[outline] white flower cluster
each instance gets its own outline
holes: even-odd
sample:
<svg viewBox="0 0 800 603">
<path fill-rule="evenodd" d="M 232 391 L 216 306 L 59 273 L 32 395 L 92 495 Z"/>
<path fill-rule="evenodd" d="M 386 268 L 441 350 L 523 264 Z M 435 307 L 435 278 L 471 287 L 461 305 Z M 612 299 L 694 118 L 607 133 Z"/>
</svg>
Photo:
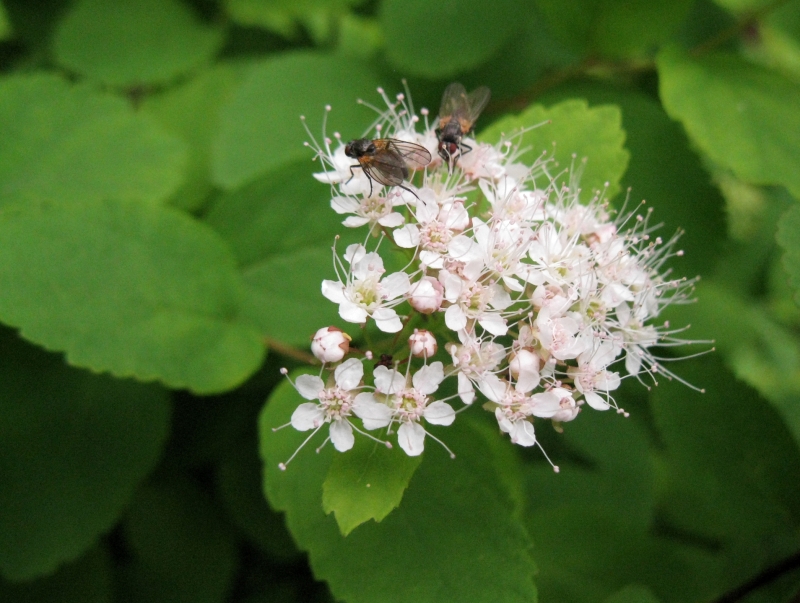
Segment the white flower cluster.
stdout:
<svg viewBox="0 0 800 603">
<path fill-rule="evenodd" d="M 338 305 L 341 319 L 363 325 L 372 320 L 379 331 L 398 334 L 407 329 L 411 337 L 390 339 L 411 347 L 387 352 L 405 357 L 402 363 L 378 362 L 365 385 L 364 364 L 373 354 L 349 350 L 350 337 L 334 327 L 319 329 L 312 348 L 329 377 L 302 375 L 295 384 L 307 402 L 297 407 L 290 424 L 302 432 L 330 425 L 330 439 L 339 452 L 353 447 L 355 431 L 374 439 L 367 431 L 382 430 L 386 436 L 396 431 L 398 444 L 409 456 L 421 454 L 427 432 L 422 423 L 449 426 L 457 416 L 452 404 L 471 405 L 480 391 L 503 432 L 521 446 L 537 445 L 534 427 L 536 417 L 560 423 L 576 419 L 584 403 L 597 410 L 615 409 L 622 414 L 611 393 L 619 387 L 621 369 L 634 378 L 661 373 L 671 376 L 650 348 L 684 343 L 667 324 L 653 324 L 666 304 L 686 301 L 694 280 L 670 280 L 661 271 L 678 237 L 665 242 L 653 235 L 647 217 L 630 212 L 613 218 L 601 190 L 585 203 L 580 202 L 579 169 L 567 174 L 570 186 L 560 185 L 550 174 L 554 162 L 542 155 L 531 166 L 520 162 L 522 132 L 493 145 L 464 137 L 464 150 L 447 162 L 439 156 L 437 136 L 424 108 L 419 119 L 405 94 L 392 101 L 379 89 L 388 109 L 382 112 L 368 135 L 423 145 L 434 159 L 401 186 L 382 187 L 346 153 L 339 135 L 310 143 L 327 170 L 314 176 L 333 187 L 332 209 L 345 216 L 345 227 L 367 227 L 366 243 L 350 245 L 341 256 L 334 250 L 338 279 L 323 281 L 322 295 Z M 388 242 L 408 254 L 406 269 L 388 275 L 378 248 Z M 433 396 L 446 378 L 457 379 L 457 394 L 438 401 Z M 445 340 L 443 360 L 436 360 L 437 338 Z"/>
</svg>

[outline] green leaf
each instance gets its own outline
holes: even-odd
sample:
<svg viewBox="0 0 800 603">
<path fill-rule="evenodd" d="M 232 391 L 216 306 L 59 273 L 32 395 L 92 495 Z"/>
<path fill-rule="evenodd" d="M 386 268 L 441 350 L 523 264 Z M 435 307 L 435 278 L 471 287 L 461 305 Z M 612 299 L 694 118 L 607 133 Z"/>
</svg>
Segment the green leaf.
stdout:
<svg viewBox="0 0 800 603">
<path fill-rule="evenodd" d="M 537 4 L 547 20 L 549 26 L 557 36 L 575 50 L 590 54 L 598 53 L 614 57 L 643 55 L 654 46 L 667 40 L 687 16 L 694 3 L 690 0 L 581 0 L 566 2 L 555 0 L 537 0 Z"/>
<path fill-rule="evenodd" d="M 0 332 L 3 353 L 0 365 L 0 497 L 0 570 L 10 580 L 26 580 L 52 573 L 62 563 L 75 559 L 92 546 L 98 537 L 114 525 L 141 480 L 152 470 L 159 458 L 168 433 L 170 408 L 167 396 L 160 388 L 96 375 L 67 367 L 58 355 L 45 353 L 19 340 L 7 329 Z"/>
<path fill-rule="evenodd" d="M 155 201 L 168 197 L 181 182 L 186 159 L 186 148 L 182 142 L 166 134 L 148 119 L 135 113 L 121 99 L 95 92 L 87 86 L 71 86 L 63 80 L 50 74 L 11 76 L 0 81 L 0 129 L 4 134 L 0 143 L 0 206 L 16 202 L 42 200 L 83 201 L 107 198 Z"/>
<path fill-rule="evenodd" d="M 638 585 L 629 585 L 616 592 L 604 600 L 604 603 L 659 603 L 659 598 L 658 600 L 649 588 Z"/>
<path fill-rule="evenodd" d="M 447 2 L 431 2 L 427 0 L 386 0 L 381 4 L 380 19 L 386 37 L 388 59 L 397 68 L 406 73 L 433 79 L 449 77 L 468 69 L 476 67 L 494 55 L 515 33 L 520 27 L 519 14 L 520 4 L 514 0 L 496 0 L 490 3 L 479 0 L 463 0 L 459 3 Z"/>
<path fill-rule="evenodd" d="M 685 252 L 682 257 L 673 259 L 671 265 L 678 275 L 707 275 L 713 271 L 723 250 L 726 230 L 725 203 L 717 188 L 713 186 L 697 155 L 692 149 L 681 127 L 669 118 L 659 104 L 646 95 L 608 86 L 592 85 L 567 85 L 543 96 L 540 100 L 545 103 L 555 103 L 567 98 L 585 98 L 592 104 L 614 104 L 620 106 L 626 138 L 625 143 L 630 152 L 630 163 L 622 181 L 623 186 L 631 188 L 630 198 L 632 203 L 644 199 L 653 211 L 652 221 L 664 225 L 655 232 L 666 240 L 679 230 L 685 231 L 677 245 Z"/>
<path fill-rule="evenodd" d="M 12 37 L 12 29 L 4 5 L 0 1 L 0 40 L 4 40 L 8 39 Z"/>
<path fill-rule="evenodd" d="M 289 428 L 274 433 L 272 427 L 285 423 L 301 400 L 288 382 L 275 389 L 260 418 L 261 453 L 265 463 L 265 490 L 273 506 L 286 512 L 289 527 L 300 547 L 308 551 L 315 576 L 328 582 L 335 597 L 353 603 L 379 601 L 419 603 L 434 602 L 536 602 L 536 593 L 532 579 L 534 566 L 528 554 L 529 540 L 516 515 L 515 507 L 494 464 L 494 456 L 487 443 L 462 414 L 453 426 L 433 432 L 447 442 L 458 456 L 454 461 L 431 440 L 401 506 L 380 523 L 366 522 L 344 539 L 333 517 L 325 515 L 321 505 L 322 485 L 335 453 L 329 445 L 316 455 L 311 447 L 301 452 L 284 473 L 276 465 L 288 458 L 306 436 Z"/>
<path fill-rule="evenodd" d="M 328 41 L 333 33 L 334 19 L 347 14 L 349 6 L 358 4 L 363 0 L 272 0 L 268 2 L 261 0 L 225 0 L 225 8 L 232 20 L 241 25 L 261 27 L 275 33 L 288 38 L 296 38 L 301 34 L 300 25 L 305 26 L 316 42 L 321 43 Z"/>
<path fill-rule="evenodd" d="M 95 548 L 77 561 L 62 566 L 53 575 L 31 582 L 14 584 L 3 581 L 0 577 L 0 600 L 16 603 L 111 603 L 113 598 L 112 575 L 109 556 L 103 549 Z"/>
<path fill-rule="evenodd" d="M 608 183 L 608 194 L 611 198 L 620 190 L 619 183 L 628 165 L 629 153 L 624 147 L 625 132 L 622 128 L 622 117 L 618 107 L 604 106 L 589 108 L 585 101 L 569 100 L 547 108 L 537 105 L 532 106 L 519 115 L 506 117 L 494 123 L 480 134 L 480 140 L 495 143 L 504 135 L 510 136 L 519 129 L 540 125 L 521 136 L 520 148 L 532 147 L 520 157 L 522 162 L 532 162 L 544 151 L 550 152 L 555 142 L 555 149 L 552 154 L 561 170 L 567 169 L 573 161 L 573 154 L 577 155 L 575 169 L 579 169 L 581 159 L 588 158 L 579 184 L 586 193 L 587 201 L 591 191 L 600 190 Z M 569 174 L 561 177 L 560 182 L 569 183 Z M 559 169 L 550 169 L 555 174 Z"/>
<path fill-rule="evenodd" d="M 735 13 L 742 13 L 753 12 L 773 4 L 770 0 L 713 0 L 716 4 Z"/>
<path fill-rule="evenodd" d="M 238 385 L 260 366 L 264 351 L 259 332 L 239 317 L 243 288 L 230 251 L 210 228 L 175 210 L 162 206 L 110 201 L 67 205 L 43 204 L 0 211 L 0 287 L 0 319 L 21 329 L 24 336 L 53 350 L 65 351 L 70 364 L 145 380 L 158 379 L 173 387 L 186 387 L 201 393 L 219 392 Z"/>
<path fill-rule="evenodd" d="M 241 81 L 246 68 L 244 64 L 220 63 L 204 71 L 184 85 L 171 89 L 160 95 L 149 96 L 141 106 L 142 111 L 151 116 L 168 131 L 185 142 L 189 150 L 189 160 L 183 184 L 169 199 L 172 205 L 191 211 L 200 207 L 206 200 L 213 187 L 211 181 L 211 146 L 219 128 L 219 116 L 221 108 L 231 97 L 236 87 Z"/>
<path fill-rule="evenodd" d="M 357 438 L 354 448 L 346 454 L 336 455 L 323 485 L 322 505 L 326 515 L 333 512 L 342 535 L 346 536 L 362 523 L 372 520 L 379 522 L 400 505 L 404 493 L 421 460 L 421 456 L 411 457 L 365 438 Z"/>
<path fill-rule="evenodd" d="M 280 54 L 251 67 L 245 81 L 222 111 L 220 131 L 213 150 L 213 177 L 215 182 L 224 188 L 238 188 L 269 170 L 303 158 L 311 159 L 312 153 L 303 144 L 307 137 L 300 120 L 301 115 L 307 115 L 309 127 L 317 139 L 321 138 L 321 125 L 327 103 L 334 107 L 328 119 L 328 136 L 339 130 L 345 139 L 358 137 L 365 131 L 374 117 L 371 112 L 355 102 L 359 98 L 374 99 L 378 79 L 371 69 L 362 63 L 349 59 L 306 52 Z"/>
<path fill-rule="evenodd" d="M 140 489 L 122 523 L 122 529 L 132 554 L 132 561 L 122 570 L 121 602 L 172 603 L 224 603 L 231 588 L 237 567 L 237 551 L 231 530 L 219 515 L 216 506 L 200 489 L 183 477 L 168 475 L 156 480 Z"/>
<path fill-rule="evenodd" d="M 707 389 L 705 395 L 695 392 L 676 382 L 663 382 L 654 390 L 653 409 L 665 449 L 665 480 L 660 505 L 667 523 L 699 540 L 712 543 L 717 552 L 714 570 L 705 574 L 722 592 L 744 582 L 764 569 L 796 552 L 800 546 L 800 451 L 776 412 L 752 390 L 728 373 L 714 354 L 677 367 L 682 377 Z"/>
<path fill-rule="evenodd" d="M 343 237 L 338 244 L 342 250 L 350 242 L 363 237 L 361 230 L 342 228 L 340 217 L 330 209 L 330 188 L 314 180 L 311 175 L 314 164 L 308 161 L 301 161 L 271 172 L 264 177 L 235 191 L 219 196 L 205 218 L 230 244 L 237 256 L 247 289 L 246 314 L 267 336 L 289 344 L 307 345 L 310 336 L 324 324 L 347 325 L 338 317 L 337 307 L 322 296 L 320 287 L 323 278 L 333 278 L 331 249 L 336 235 L 344 230 Z"/>
<path fill-rule="evenodd" d="M 671 48 L 658 55 L 658 67 L 661 98 L 668 113 L 683 124 L 691 139 L 716 163 L 731 170 L 741 179 L 751 183 L 767 185 L 774 184 L 786 186 L 796 197 L 800 196 L 800 172 L 796 168 L 800 161 L 800 144 L 796 135 L 800 128 L 800 113 L 796 109 L 800 91 L 800 85 L 759 67 L 747 63 L 739 57 L 723 54 L 710 55 L 700 59 L 690 59 Z"/>
<path fill-rule="evenodd" d="M 795 294 L 794 298 L 797 304 L 800 305 L 800 206 L 795 205 L 783 215 L 780 221 L 776 238 L 780 246 L 784 249 L 783 264 L 789 276 L 790 283 L 795 290 Z"/>
<path fill-rule="evenodd" d="M 177 0 L 79 0 L 63 20 L 57 30 L 54 41 L 55 59 L 65 67 L 99 82 L 113 86 L 126 87 L 164 83 L 210 62 L 223 43 L 223 30 L 200 22 L 185 3 Z"/>
<path fill-rule="evenodd" d="M 698 301 L 694 304 L 668 307 L 664 317 L 674 325 L 692 324 L 687 336 L 695 339 L 712 339 L 727 363 L 738 377 L 757 390 L 775 406 L 800 445 L 800 343 L 792 333 L 774 321 L 764 309 L 719 283 L 709 281 L 698 284 L 695 294 Z"/>
</svg>

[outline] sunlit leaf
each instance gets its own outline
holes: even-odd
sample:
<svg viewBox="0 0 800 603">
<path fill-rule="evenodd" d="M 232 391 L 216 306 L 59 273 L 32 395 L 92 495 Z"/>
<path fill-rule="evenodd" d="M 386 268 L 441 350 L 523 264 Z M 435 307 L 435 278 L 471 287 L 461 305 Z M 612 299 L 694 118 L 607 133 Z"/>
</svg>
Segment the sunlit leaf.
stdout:
<svg viewBox="0 0 800 603">
<path fill-rule="evenodd" d="M 20 328 L 24 336 L 51 349 L 65 351 L 69 363 L 122 376 L 134 376 L 142 380 L 160 380 L 173 387 L 187 387 L 199 392 L 223 391 L 239 384 L 260 365 L 264 351 L 258 331 L 240 318 L 243 288 L 232 256 L 225 245 L 210 228 L 171 208 L 128 202 L 101 202 L 63 205 L 47 204 L 7 209 L 0 214 L 0 284 L 0 319 Z"/>
<path fill-rule="evenodd" d="M 0 144 L 0 206 L 19 201 L 53 200 L 82 201 L 108 198 L 153 201 L 168 198 L 182 181 L 187 149 L 181 141 L 165 133 L 150 120 L 136 113 L 121 99 L 95 92 L 87 86 L 72 86 L 57 76 L 40 73 L 35 75 L 15 75 L 0 81 L 0 130 L 3 134 Z"/>
<path fill-rule="evenodd" d="M 60 64 L 91 79 L 114 86 L 132 86 L 162 83 L 193 70 L 210 61 L 223 42 L 223 32 L 221 28 L 202 23 L 191 11 L 187 3 L 176 0 L 79 0 L 59 25 L 54 40 L 55 57 Z"/>
</svg>

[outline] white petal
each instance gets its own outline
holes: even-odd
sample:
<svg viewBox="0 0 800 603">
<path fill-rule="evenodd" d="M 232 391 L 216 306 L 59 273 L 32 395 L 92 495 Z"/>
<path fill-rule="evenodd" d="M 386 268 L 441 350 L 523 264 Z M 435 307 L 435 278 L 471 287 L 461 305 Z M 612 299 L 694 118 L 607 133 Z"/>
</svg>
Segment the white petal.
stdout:
<svg viewBox="0 0 800 603">
<path fill-rule="evenodd" d="M 382 331 L 388 333 L 395 333 L 402 330 L 402 323 L 394 309 L 385 308 L 379 308 L 372 313 L 372 317 L 375 321 L 377 327 Z"/>
<path fill-rule="evenodd" d="M 403 215 L 397 212 L 393 212 L 378 220 L 378 223 L 383 226 L 389 228 L 394 228 L 399 226 L 404 223 L 405 219 Z"/>
<path fill-rule="evenodd" d="M 314 173 L 311 175 L 320 182 L 329 184 L 338 182 L 342 179 L 338 171 L 328 171 L 324 172 Z"/>
<path fill-rule="evenodd" d="M 403 423 L 399 428 L 397 433 L 398 443 L 408 456 L 418 456 L 424 451 L 424 444 L 425 432 L 423 427 L 417 423 Z"/>
<path fill-rule="evenodd" d="M 334 373 L 337 386 L 348 391 L 356 388 L 359 384 L 363 376 L 363 365 L 360 359 L 350 358 L 336 368 Z"/>
<path fill-rule="evenodd" d="M 443 365 L 439 360 L 428 365 L 424 366 L 413 375 L 412 380 L 413 387 L 423 394 L 430 394 L 436 391 L 440 383 L 444 380 Z"/>
<path fill-rule="evenodd" d="M 331 441 L 338 452 L 344 452 L 351 449 L 354 444 L 354 437 L 351 424 L 345 419 L 332 421 L 330 428 L 330 435 Z"/>
<path fill-rule="evenodd" d="M 451 305 L 445 312 L 445 321 L 448 328 L 454 331 L 458 331 L 465 328 L 467 324 L 467 318 L 461 307 L 457 305 Z"/>
<path fill-rule="evenodd" d="M 357 395 L 353 405 L 353 411 L 355 415 L 361 418 L 365 429 L 372 430 L 382 428 L 389 425 L 393 414 L 391 409 L 384 404 L 376 402 L 371 393 L 364 393 Z"/>
<path fill-rule="evenodd" d="M 506 335 L 508 329 L 506 321 L 499 314 L 487 313 L 478 319 L 479 324 L 487 331 L 493 335 L 498 336 Z"/>
<path fill-rule="evenodd" d="M 391 394 L 396 393 L 405 388 L 405 379 L 403 375 L 396 370 L 383 366 L 377 366 L 374 370 L 374 383 L 377 391 L 383 394 Z"/>
<path fill-rule="evenodd" d="M 368 313 L 363 308 L 347 300 L 344 301 L 339 304 L 339 315 L 345 320 L 349 322 L 361 324 L 367 321 Z"/>
<path fill-rule="evenodd" d="M 344 292 L 344 286 L 340 281 L 323 280 L 321 289 L 322 293 L 326 298 L 335 303 L 340 304 L 345 301 Z"/>
<path fill-rule="evenodd" d="M 388 300 L 394 299 L 406 293 L 410 288 L 411 284 L 408 275 L 404 272 L 396 272 L 381 280 L 380 284 L 382 289 L 382 293 L 386 295 Z"/>
<path fill-rule="evenodd" d="M 491 302 L 491 306 L 496 309 L 501 310 L 505 309 L 513 303 L 509 293 L 504 288 L 497 283 L 493 288 L 493 294 Z"/>
<path fill-rule="evenodd" d="M 511 439 L 513 443 L 526 447 L 532 446 L 536 443 L 533 423 L 525 420 L 518 420 L 513 423 L 513 427 L 510 433 Z"/>
<path fill-rule="evenodd" d="M 303 403 L 296 408 L 291 417 L 291 426 L 300 431 L 305 431 L 316 428 L 323 423 L 325 417 L 323 412 L 317 404 L 309 403 Z"/>
<path fill-rule="evenodd" d="M 596 410 L 608 410 L 611 406 L 600 396 L 594 392 L 585 392 L 584 397 L 589 405 Z"/>
<path fill-rule="evenodd" d="M 337 214 L 354 213 L 359 209 L 360 203 L 355 199 L 351 197 L 341 196 L 336 196 L 331 199 L 331 206 Z"/>
<path fill-rule="evenodd" d="M 468 404 L 466 405 L 472 404 L 475 398 L 474 388 L 471 381 L 464 374 L 459 372 L 457 377 L 458 383 L 458 394 L 463 403 Z"/>
<path fill-rule="evenodd" d="M 446 426 L 452 424 L 455 419 L 455 412 L 452 407 L 444 402 L 436 401 L 427 406 L 423 413 L 425 420 L 432 424 Z"/>
<path fill-rule="evenodd" d="M 419 243 L 419 231 L 417 225 L 409 224 L 394 231 L 393 235 L 395 242 L 399 247 L 406 248 L 415 248 Z"/>
<path fill-rule="evenodd" d="M 315 375 L 305 374 L 298 377 L 295 382 L 298 391 L 302 397 L 308 400 L 313 400 L 318 399 L 320 393 L 324 388 L 324 382 L 320 377 Z"/>
<path fill-rule="evenodd" d="M 477 259 L 482 256 L 479 246 L 475 244 L 473 239 L 465 235 L 458 235 L 452 239 L 448 245 L 448 254 L 453 258 L 465 262 L 469 262 Z"/>
<path fill-rule="evenodd" d="M 479 389 L 487 398 L 493 402 L 499 402 L 504 398 L 507 387 L 507 382 L 503 381 L 497 375 L 490 373 L 483 377 L 479 383 Z"/>
<path fill-rule="evenodd" d="M 346 227 L 351 228 L 357 228 L 366 224 L 369 222 L 369 219 L 364 217 L 358 216 L 350 216 L 341 223 Z"/>
</svg>

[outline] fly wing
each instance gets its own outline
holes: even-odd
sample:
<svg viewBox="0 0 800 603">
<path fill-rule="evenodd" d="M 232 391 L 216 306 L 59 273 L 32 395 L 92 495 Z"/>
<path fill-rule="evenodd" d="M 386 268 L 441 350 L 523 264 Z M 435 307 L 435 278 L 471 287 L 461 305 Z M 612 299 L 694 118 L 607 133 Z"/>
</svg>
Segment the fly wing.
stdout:
<svg viewBox="0 0 800 603">
<path fill-rule="evenodd" d="M 481 86 L 470 93 L 467 97 L 467 113 L 466 115 L 470 123 L 474 124 L 480 114 L 489 102 L 491 95 L 489 87 Z"/>
<path fill-rule="evenodd" d="M 408 176 L 408 170 L 405 160 L 400 151 L 394 148 L 393 142 L 402 142 L 391 139 L 379 139 L 371 141 L 379 151 L 368 157 L 368 160 L 360 161 L 360 165 L 369 178 L 373 179 L 383 185 L 392 186 L 400 185 Z"/>
<path fill-rule="evenodd" d="M 432 157 L 429 151 L 424 147 L 418 144 L 394 139 L 384 139 L 388 149 L 400 156 L 407 167 L 415 170 L 422 169 L 430 163 Z"/>
<path fill-rule="evenodd" d="M 468 110 L 468 97 L 465 89 L 462 84 L 456 82 L 451 84 L 444 90 L 439 116 L 440 121 L 462 114 Z"/>
</svg>

